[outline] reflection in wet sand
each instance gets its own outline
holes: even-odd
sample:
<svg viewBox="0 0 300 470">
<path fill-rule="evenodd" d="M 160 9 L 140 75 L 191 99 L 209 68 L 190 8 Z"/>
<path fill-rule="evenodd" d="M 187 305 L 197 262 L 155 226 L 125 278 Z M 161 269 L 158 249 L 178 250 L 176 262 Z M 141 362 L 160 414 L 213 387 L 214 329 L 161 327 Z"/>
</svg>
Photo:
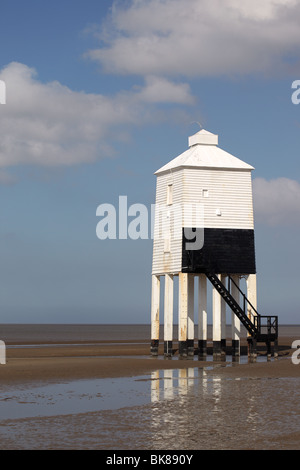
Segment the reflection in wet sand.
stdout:
<svg viewBox="0 0 300 470">
<path fill-rule="evenodd" d="M 255 379 L 241 378 L 230 378 L 219 375 L 216 371 L 211 375 L 204 369 L 191 368 L 184 370 L 174 370 L 156 371 L 151 376 L 151 400 L 152 406 L 149 410 L 149 416 L 151 423 L 151 449 L 206 449 L 299 448 L 300 418 L 299 392 L 300 378 L 278 378 L 274 379 L 266 378 Z M 288 397 L 286 393 L 286 387 L 290 391 Z"/>
<path fill-rule="evenodd" d="M 229 365 L 209 365 L 199 369 L 193 361 L 189 369 L 169 369 L 157 371 L 148 376 L 78 381 L 37 388 L 15 390 L 3 393 L 0 402 L 0 449 L 48 448 L 59 449 L 148 449 L 152 450 L 195 449 L 276 449 L 299 448 L 300 428 L 300 377 L 270 378 L 253 378 L 232 376 L 220 373 Z M 9 414 L 9 409 L 14 410 L 14 414 Z"/>
<path fill-rule="evenodd" d="M 151 373 L 151 402 L 154 403 L 161 400 L 166 400 L 173 399 L 175 395 L 187 395 L 189 387 L 193 386 L 195 377 L 198 377 L 198 368 L 191 368 L 185 369 L 168 369 L 161 371 L 155 371 Z M 161 386 L 160 376 L 162 375 L 163 386 Z"/>
</svg>

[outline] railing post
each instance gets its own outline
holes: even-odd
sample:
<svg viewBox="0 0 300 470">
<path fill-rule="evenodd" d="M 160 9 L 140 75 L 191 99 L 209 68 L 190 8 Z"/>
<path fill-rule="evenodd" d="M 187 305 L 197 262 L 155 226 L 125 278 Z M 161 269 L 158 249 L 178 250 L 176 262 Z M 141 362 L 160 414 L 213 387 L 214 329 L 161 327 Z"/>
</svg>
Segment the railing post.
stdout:
<svg viewBox="0 0 300 470">
<path fill-rule="evenodd" d="M 269 336 L 271 333 L 271 317 L 269 317 L 271 316 L 267 317 L 267 330 Z"/>
</svg>

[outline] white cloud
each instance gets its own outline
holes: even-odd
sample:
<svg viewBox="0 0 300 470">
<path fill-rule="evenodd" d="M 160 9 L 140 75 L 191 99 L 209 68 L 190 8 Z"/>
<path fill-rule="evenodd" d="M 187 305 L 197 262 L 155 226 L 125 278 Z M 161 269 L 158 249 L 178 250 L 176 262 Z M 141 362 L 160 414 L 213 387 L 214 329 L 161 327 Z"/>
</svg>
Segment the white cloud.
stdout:
<svg viewBox="0 0 300 470">
<path fill-rule="evenodd" d="M 300 225 L 300 184 L 298 181 L 287 178 L 279 178 L 268 181 L 262 178 L 256 178 L 253 182 L 254 214 L 257 222 L 272 226 L 287 225 Z"/>
<path fill-rule="evenodd" d="M 183 84 L 176 84 L 153 77 L 147 78 L 144 86 L 134 90 L 119 93 L 114 96 L 76 92 L 58 82 L 42 83 L 38 80 L 36 71 L 23 64 L 11 63 L 0 72 L 0 79 L 5 80 L 7 91 L 7 104 L 1 106 L 0 147 L 0 168 L 23 164 L 33 164 L 47 166 L 72 165 L 84 162 L 91 162 L 114 153 L 113 147 L 118 138 L 123 140 L 129 125 L 142 123 L 155 118 L 151 113 L 151 103 L 168 103 L 191 104 L 192 100 L 188 87 Z M 7 176 L 0 179 L 7 181 Z"/>
<path fill-rule="evenodd" d="M 285 55 L 299 60 L 300 22 L 300 3 L 295 0 L 201 0 L 133 0 L 127 2 L 115 1 L 109 18 L 102 24 L 100 33 L 101 47 L 88 52 L 90 58 L 100 63 L 105 71 L 115 73 L 164 76 L 176 76 L 191 77 L 224 74 L 230 75 L 257 72 L 284 71 L 287 67 Z"/>
<path fill-rule="evenodd" d="M 166 79 L 158 77 L 150 76 L 145 79 L 146 84 L 144 88 L 141 89 L 139 98 L 145 102 L 156 103 L 164 103 L 187 104 L 194 104 L 194 99 L 190 92 L 190 88 L 188 84 L 182 83 L 177 84 L 170 81 Z"/>
<path fill-rule="evenodd" d="M 113 124 L 130 122 L 135 117 L 128 112 L 128 107 L 121 101 L 113 100 L 100 95 L 75 92 L 57 82 L 43 84 L 37 80 L 35 71 L 23 64 L 17 63 L 10 63 L 0 74 L 1 79 L 5 81 L 7 90 L 7 103 L 1 109 L 0 144 L 0 167 L 11 166 L 19 164 L 60 165 L 66 165 L 83 162 L 93 161 L 108 151 L 104 139 Z"/>
</svg>

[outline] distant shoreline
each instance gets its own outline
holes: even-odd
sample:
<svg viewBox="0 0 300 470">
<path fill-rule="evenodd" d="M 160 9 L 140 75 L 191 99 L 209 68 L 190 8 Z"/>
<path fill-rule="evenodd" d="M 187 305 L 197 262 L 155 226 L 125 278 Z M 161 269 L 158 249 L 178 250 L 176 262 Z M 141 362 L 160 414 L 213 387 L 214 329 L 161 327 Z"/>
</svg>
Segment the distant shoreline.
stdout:
<svg viewBox="0 0 300 470">
<path fill-rule="evenodd" d="M 0 365 L 0 382 L 2 387 L 20 384 L 25 385 L 43 382 L 49 382 L 54 383 L 66 380 L 130 376 L 134 376 L 146 374 L 155 370 L 200 367 L 217 364 L 200 360 L 178 359 L 178 353 L 171 359 L 163 359 L 163 343 L 161 344 L 158 358 L 150 357 L 150 345 L 142 340 L 136 342 L 131 340 L 115 342 L 108 340 L 96 342 L 98 344 L 76 344 L 68 343 L 57 345 L 40 344 L 33 347 L 24 346 L 7 348 L 7 365 Z M 234 363 L 234 367 L 226 367 L 220 368 L 227 373 L 248 374 L 262 374 L 276 376 L 300 376 L 300 366 L 293 365 L 290 357 L 292 353 L 291 346 L 294 337 L 284 337 L 279 339 L 279 358 L 268 362 L 266 356 L 264 362 L 259 362 L 247 364 Z M 230 365 L 230 362 L 222 362 L 221 365 Z M 245 340 L 240 343 L 245 348 Z M 263 351 L 257 352 L 264 355 Z"/>
<path fill-rule="evenodd" d="M 174 357 L 170 359 L 164 359 L 163 352 L 163 326 L 161 326 L 161 338 L 159 348 L 159 358 L 150 357 L 150 326 L 142 324 L 54 324 L 8 324 L 0 326 L 0 339 L 5 341 L 7 361 L 6 365 L 0 365 L 0 382 L 2 387 L 9 387 L 18 384 L 25 385 L 39 382 L 43 383 L 82 379 L 141 375 L 160 369 L 173 369 L 195 367 L 202 367 L 213 362 L 198 361 L 197 353 L 193 360 L 178 358 L 178 340 L 173 340 Z M 279 360 L 268 362 L 265 356 L 265 373 L 278 370 L 279 376 L 288 373 L 300 375 L 300 367 L 292 364 L 290 357 L 293 351 L 291 347 L 293 341 L 300 338 L 300 326 L 282 325 L 279 329 Z M 225 367 L 226 372 L 230 370 L 254 372 L 260 370 L 263 365 L 258 362 L 249 366 L 235 363 L 234 367 Z M 243 330 L 241 337 L 241 352 L 244 361 L 247 354 L 246 332 Z M 227 360 L 231 363 L 230 349 L 231 345 L 231 326 L 227 326 Z M 208 327 L 207 353 L 212 354 L 211 327 Z M 258 355 L 266 354 L 265 344 L 258 344 Z M 176 327 L 174 327 L 174 338 L 176 338 Z M 197 336 L 197 327 L 195 327 L 195 339 Z M 197 339 L 193 346 L 197 349 Z M 282 363 L 286 364 L 283 369 Z"/>
</svg>

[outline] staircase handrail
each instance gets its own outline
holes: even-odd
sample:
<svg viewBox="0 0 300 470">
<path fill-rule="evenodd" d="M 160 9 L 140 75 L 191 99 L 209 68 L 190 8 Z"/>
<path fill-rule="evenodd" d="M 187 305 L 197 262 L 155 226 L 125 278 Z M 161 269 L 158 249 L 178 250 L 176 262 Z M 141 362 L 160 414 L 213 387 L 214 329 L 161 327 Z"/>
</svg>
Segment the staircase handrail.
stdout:
<svg viewBox="0 0 300 470">
<path fill-rule="evenodd" d="M 249 300 L 244 293 L 240 288 L 229 274 L 226 274 L 227 277 L 228 275 L 228 292 L 231 293 L 230 290 L 230 282 L 232 282 L 238 290 L 243 297 L 244 301 L 244 312 L 246 315 L 245 306 L 245 301 L 248 303 L 251 308 L 255 313 L 255 316 L 260 316 L 256 309 Z"/>
</svg>

